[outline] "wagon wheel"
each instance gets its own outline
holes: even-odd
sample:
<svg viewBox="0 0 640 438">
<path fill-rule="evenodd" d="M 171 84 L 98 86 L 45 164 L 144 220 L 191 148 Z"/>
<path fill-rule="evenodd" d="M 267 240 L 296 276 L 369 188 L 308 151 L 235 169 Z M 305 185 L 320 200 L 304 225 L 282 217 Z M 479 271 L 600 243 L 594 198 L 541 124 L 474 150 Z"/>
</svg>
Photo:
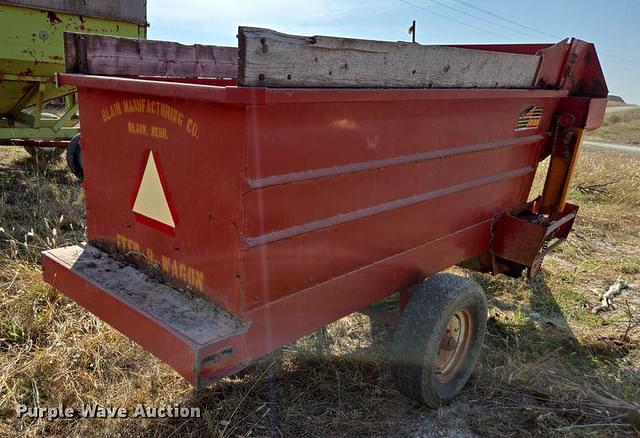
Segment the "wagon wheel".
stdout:
<svg viewBox="0 0 640 438">
<path fill-rule="evenodd" d="M 53 161 L 60 157 L 64 153 L 64 149 L 55 147 L 46 147 L 24 146 L 24 149 L 33 157 L 39 160 Z M 41 119 L 46 120 L 56 120 L 60 118 L 57 115 L 49 113 L 41 113 Z"/>
<path fill-rule="evenodd" d="M 82 182 L 84 178 L 83 165 L 83 161 L 81 145 L 81 139 L 80 134 L 76 134 L 71 140 L 68 145 L 66 149 L 67 153 L 66 157 L 68 166 L 72 173 Z"/>
<path fill-rule="evenodd" d="M 414 288 L 411 298 L 401 317 L 399 325 L 394 336 L 392 348 L 392 365 L 401 391 L 411 398 L 432 408 L 436 408 L 455 397 L 462 389 L 468 380 L 476 364 L 483 342 L 487 318 L 487 304 L 483 289 L 472 280 L 446 273 L 441 273 L 429 278 Z"/>
</svg>

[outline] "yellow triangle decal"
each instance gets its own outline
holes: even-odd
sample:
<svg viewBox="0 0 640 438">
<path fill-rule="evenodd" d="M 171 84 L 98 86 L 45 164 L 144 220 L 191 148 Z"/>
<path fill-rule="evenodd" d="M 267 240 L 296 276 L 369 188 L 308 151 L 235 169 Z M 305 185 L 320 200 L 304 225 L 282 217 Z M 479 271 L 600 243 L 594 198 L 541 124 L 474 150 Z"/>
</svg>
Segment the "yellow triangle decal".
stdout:
<svg viewBox="0 0 640 438">
<path fill-rule="evenodd" d="M 164 191 L 154 156 L 152 151 L 150 151 L 135 201 L 132 210 L 136 213 L 161 223 L 170 227 L 175 228 L 175 222 Z"/>
</svg>

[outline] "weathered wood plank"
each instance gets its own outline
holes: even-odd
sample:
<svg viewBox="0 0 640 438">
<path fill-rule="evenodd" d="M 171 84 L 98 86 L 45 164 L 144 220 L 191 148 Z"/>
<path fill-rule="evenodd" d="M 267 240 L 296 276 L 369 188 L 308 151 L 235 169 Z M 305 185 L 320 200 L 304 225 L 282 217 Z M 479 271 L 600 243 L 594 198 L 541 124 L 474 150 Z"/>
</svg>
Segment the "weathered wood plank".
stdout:
<svg viewBox="0 0 640 438">
<path fill-rule="evenodd" d="M 428 88 L 532 88 L 540 60 L 540 56 L 502 53 L 442 46 L 430 46 L 400 42 L 396 43 L 320 36 L 306 37 L 283 34 L 268 29 L 240 27 L 238 32 L 239 46 L 239 63 L 238 82 L 240 86 L 301 87 Z"/>
<path fill-rule="evenodd" d="M 135 23 L 143 25 L 147 25 L 147 19 L 146 0 L 95 0 L 89 1 L 67 0 L 2 0 L 0 3 L 64 13 L 102 18 Z"/>
<path fill-rule="evenodd" d="M 202 45 L 184 45 L 173 42 L 134 39 L 128 38 L 71 33 L 65 33 L 65 63 L 67 72 L 100 75 L 145 76 L 154 76 L 192 78 L 237 78 L 237 48 Z"/>
</svg>

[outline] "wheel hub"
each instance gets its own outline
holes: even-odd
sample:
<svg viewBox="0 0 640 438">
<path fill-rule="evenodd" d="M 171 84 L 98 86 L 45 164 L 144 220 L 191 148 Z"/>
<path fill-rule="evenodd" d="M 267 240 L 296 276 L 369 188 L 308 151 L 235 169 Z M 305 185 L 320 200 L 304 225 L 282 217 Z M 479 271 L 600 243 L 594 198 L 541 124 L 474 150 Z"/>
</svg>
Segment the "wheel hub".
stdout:
<svg viewBox="0 0 640 438">
<path fill-rule="evenodd" d="M 472 325 L 472 319 L 471 314 L 468 309 L 464 309 L 455 313 L 448 322 L 444 332 L 441 336 L 439 344 L 439 348 L 435 363 L 435 373 L 436 380 L 442 383 L 451 380 L 462 363 L 467 352 L 470 344 Z"/>
</svg>

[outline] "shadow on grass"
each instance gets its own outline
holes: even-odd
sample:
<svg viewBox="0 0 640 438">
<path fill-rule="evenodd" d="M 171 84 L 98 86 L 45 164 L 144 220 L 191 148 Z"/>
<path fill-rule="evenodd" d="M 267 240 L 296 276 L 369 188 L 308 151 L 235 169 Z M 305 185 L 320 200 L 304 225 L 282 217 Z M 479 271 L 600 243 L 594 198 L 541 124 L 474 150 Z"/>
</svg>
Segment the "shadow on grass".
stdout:
<svg viewBox="0 0 640 438">
<path fill-rule="evenodd" d="M 396 391 L 386 358 L 389 341 L 389 328 L 384 324 L 372 321 L 362 314 L 355 314 L 259 360 L 241 373 L 226 378 L 207 389 L 194 392 L 180 404 L 200 407 L 203 416 L 197 420 L 167 419 L 151 422 L 144 433 L 157 436 L 167 436 L 178 428 L 180 436 L 200 436 L 210 434 L 214 436 L 404 436 L 407 424 L 415 423 L 426 412 Z M 345 337 L 354 341 L 351 345 L 341 344 Z"/>
<path fill-rule="evenodd" d="M 602 362 L 610 358 L 622 358 L 628 351 L 620 351 L 612 347 L 595 352 L 591 344 L 584 344 L 574 331 L 566 316 L 569 308 L 578 307 L 572 318 L 593 324 L 589 312 L 579 308 L 585 303 L 576 302 L 564 303 L 563 291 L 552 291 L 547 282 L 546 274 L 543 270 L 532 283 L 500 276 L 494 277 L 472 274 L 487 290 L 492 310 L 488 324 L 484 351 L 473 384 L 465 391 L 466 396 L 482 397 L 482 415 L 472 416 L 471 426 L 477 432 L 488 435 L 510 433 L 525 436 L 570 433 L 591 433 L 636 436 L 637 432 L 616 409 L 607 410 L 602 401 L 619 383 L 615 378 L 602 370 Z M 520 299 L 511 302 L 505 293 L 511 285 Z"/>
</svg>

